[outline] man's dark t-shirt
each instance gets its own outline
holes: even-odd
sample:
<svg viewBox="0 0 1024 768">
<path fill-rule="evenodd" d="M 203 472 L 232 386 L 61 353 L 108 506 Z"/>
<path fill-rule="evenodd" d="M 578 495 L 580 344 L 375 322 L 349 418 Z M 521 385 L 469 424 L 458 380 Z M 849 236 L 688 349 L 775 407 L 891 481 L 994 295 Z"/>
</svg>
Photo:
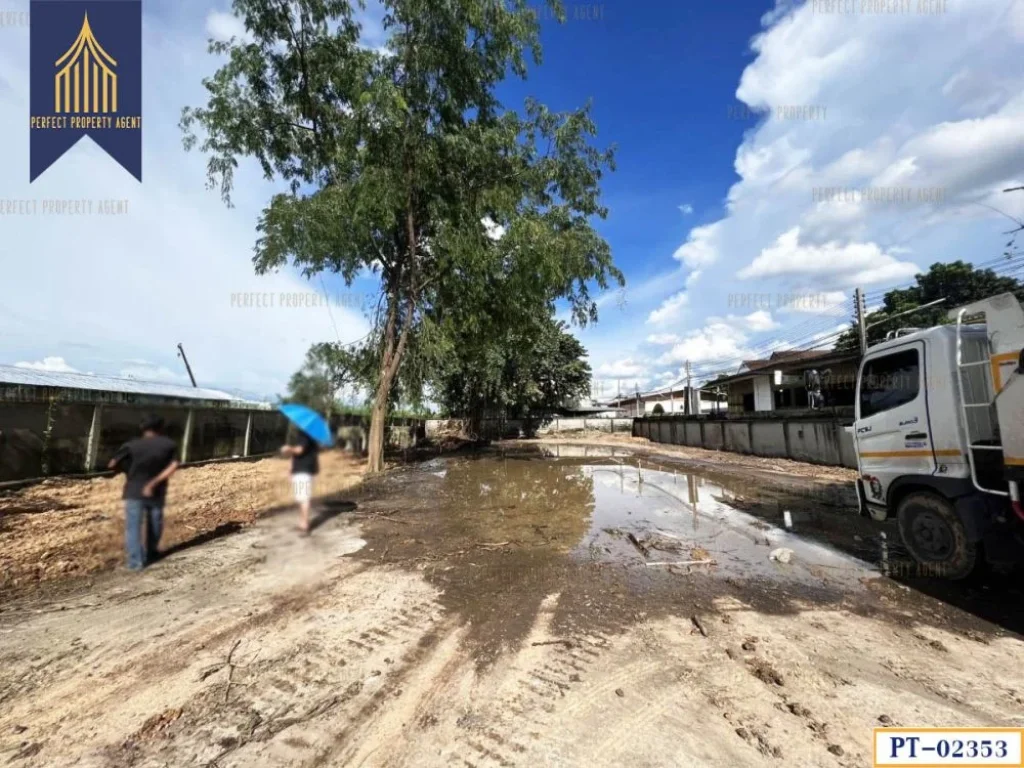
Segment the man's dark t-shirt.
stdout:
<svg viewBox="0 0 1024 768">
<path fill-rule="evenodd" d="M 294 474 L 304 473 L 312 475 L 318 474 L 319 467 L 318 462 L 319 445 L 311 438 L 303 432 L 299 431 L 292 443 L 293 446 L 304 448 L 302 455 L 292 457 L 291 473 Z"/>
<path fill-rule="evenodd" d="M 155 486 L 152 497 L 144 497 L 143 492 L 144 486 L 163 471 L 177 456 L 177 448 L 175 442 L 164 436 L 158 436 L 136 438 L 123 445 L 114 456 L 120 469 L 125 470 L 126 478 L 123 494 L 123 499 L 163 501 L 166 495 L 167 485 L 166 481 Z"/>
</svg>

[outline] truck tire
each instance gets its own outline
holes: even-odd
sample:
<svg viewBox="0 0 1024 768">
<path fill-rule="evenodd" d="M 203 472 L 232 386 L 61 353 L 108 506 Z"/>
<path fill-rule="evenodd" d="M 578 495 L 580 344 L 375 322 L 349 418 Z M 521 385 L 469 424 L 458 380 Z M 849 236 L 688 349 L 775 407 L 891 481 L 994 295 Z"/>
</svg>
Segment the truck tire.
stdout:
<svg viewBox="0 0 1024 768">
<path fill-rule="evenodd" d="M 897 519 L 902 540 L 914 558 L 923 568 L 924 573 L 954 580 L 966 579 L 974 570 L 978 559 L 976 546 L 968 540 L 966 531 L 950 502 L 941 496 L 926 492 L 915 492 L 901 500 L 897 509 Z"/>
</svg>

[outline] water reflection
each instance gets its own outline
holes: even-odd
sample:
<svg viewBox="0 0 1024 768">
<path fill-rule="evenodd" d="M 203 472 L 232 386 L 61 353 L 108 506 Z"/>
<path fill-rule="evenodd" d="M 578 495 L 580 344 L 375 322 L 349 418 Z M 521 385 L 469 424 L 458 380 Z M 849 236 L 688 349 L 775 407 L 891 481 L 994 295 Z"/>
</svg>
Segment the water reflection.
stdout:
<svg viewBox="0 0 1024 768">
<path fill-rule="evenodd" d="M 735 494 L 695 472 L 653 470 L 641 463 L 616 462 L 611 465 L 584 465 L 578 468 L 581 473 L 594 479 L 594 511 L 586 543 L 572 552 L 576 558 L 611 559 L 642 565 L 645 561 L 627 535 L 631 533 L 642 543 L 664 546 L 658 539 L 670 539 L 669 555 L 656 557 L 658 561 L 685 561 L 705 559 L 705 552 L 717 562 L 714 573 L 736 576 L 753 576 L 783 580 L 841 580 L 853 583 L 873 572 L 867 564 L 823 544 L 773 526 L 731 504 Z M 769 560 L 769 553 L 780 546 L 794 551 L 791 564 L 781 565 Z"/>
</svg>

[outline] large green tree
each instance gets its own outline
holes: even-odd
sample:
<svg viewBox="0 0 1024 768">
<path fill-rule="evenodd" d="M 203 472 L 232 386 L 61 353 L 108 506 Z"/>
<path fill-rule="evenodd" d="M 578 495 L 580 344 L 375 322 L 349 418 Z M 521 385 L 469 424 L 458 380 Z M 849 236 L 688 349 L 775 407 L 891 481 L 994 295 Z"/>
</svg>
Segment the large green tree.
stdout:
<svg viewBox="0 0 1024 768">
<path fill-rule="evenodd" d="M 259 273 L 292 262 L 308 277 L 328 270 L 350 281 L 368 269 L 379 276 L 383 297 L 368 346 L 376 360 L 369 451 L 369 472 L 382 469 L 384 424 L 393 388 L 411 341 L 429 343 L 449 308 L 469 305 L 484 313 L 490 276 L 503 269 L 526 301 L 565 298 L 579 323 L 597 318 L 590 288 L 621 280 L 606 243 L 591 226 L 591 217 L 607 215 L 598 198 L 601 176 L 612 164 L 612 152 L 590 146 L 596 130 L 587 108 L 560 115 L 531 100 L 521 113 L 504 109 L 495 96 L 496 86 L 510 73 L 525 78 L 527 56 L 540 57 L 538 13 L 523 0 L 383 0 L 387 51 L 364 48 L 351 0 L 233 0 L 233 11 L 247 29 L 247 39 L 211 43 L 211 50 L 228 59 L 204 84 L 210 95 L 206 107 L 185 109 L 182 119 L 186 148 L 198 143 L 208 156 L 208 177 L 230 203 L 234 172 L 243 157 L 256 158 L 266 177 L 286 181 L 289 190 L 274 196 L 260 217 L 254 262 Z M 551 4 L 558 17 L 565 17 L 558 1 Z"/>
<path fill-rule="evenodd" d="M 584 346 L 551 313 L 534 317 L 527 322 L 507 325 L 498 335 L 462 333 L 452 341 L 451 352 L 438 364 L 432 383 L 433 398 L 450 415 L 469 417 L 472 431 L 479 431 L 479 422 L 486 417 L 513 418 L 546 415 L 565 403 L 589 394 L 591 373 Z"/>
<path fill-rule="evenodd" d="M 867 325 L 878 324 L 868 330 L 868 345 L 883 342 L 887 333 L 903 326 L 930 327 L 946 323 L 948 310 L 1008 291 L 1015 294 L 1024 302 L 1024 283 L 1012 277 L 1000 276 L 991 269 L 979 269 L 960 260 L 948 263 L 935 263 L 924 273 L 916 275 L 914 285 L 904 289 L 895 289 L 884 294 L 882 308 L 867 315 Z M 860 343 L 855 322 L 852 328 L 839 337 L 836 347 L 840 349 L 857 349 Z M 893 316 L 944 298 L 943 303 L 897 318 Z"/>
</svg>

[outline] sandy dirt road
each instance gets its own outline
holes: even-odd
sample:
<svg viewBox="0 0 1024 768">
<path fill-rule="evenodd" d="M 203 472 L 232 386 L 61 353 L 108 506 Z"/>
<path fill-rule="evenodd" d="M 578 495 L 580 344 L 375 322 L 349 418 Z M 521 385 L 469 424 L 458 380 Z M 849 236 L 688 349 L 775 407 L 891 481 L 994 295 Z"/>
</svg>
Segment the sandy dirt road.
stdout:
<svg viewBox="0 0 1024 768">
<path fill-rule="evenodd" d="M 296 537 L 291 513 L 256 516 L 240 531 L 182 549 L 141 575 L 99 570 L 91 578 L 47 581 L 28 592 L 7 591 L 0 616 L 0 761 L 31 766 L 630 766 L 862 766 L 870 763 L 871 728 L 880 725 L 1024 725 L 1024 645 L 1013 631 L 878 575 L 868 556 L 856 558 L 832 545 L 814 516 L 836 516 L 868 538 L 870 530 L 839 507 L 792 506 L 796 533 L 775 526 L 773 504 L 759 508 L 726 482 L 686 466 L 621 455 L 548 458 L 514 451 L 437 459 L 355 487 L 350 481 L 321 501 L 325 515 L 311 538 Z M 778 547 L 793 551 L 787 565 L 768 559 Z M 35 511 L 39 521 L 74 510 Z M 182 473 L 182 498 L 194 491 Z"/>
</svg>

